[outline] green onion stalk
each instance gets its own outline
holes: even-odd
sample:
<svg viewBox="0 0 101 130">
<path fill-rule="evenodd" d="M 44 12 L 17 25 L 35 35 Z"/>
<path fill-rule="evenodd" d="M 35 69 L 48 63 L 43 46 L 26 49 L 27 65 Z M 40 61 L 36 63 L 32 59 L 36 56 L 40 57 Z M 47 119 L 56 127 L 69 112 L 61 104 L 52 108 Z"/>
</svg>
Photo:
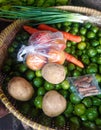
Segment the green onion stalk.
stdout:
<svg viewBox="0 0 101 130">
<path fill-rule="evenodd" d="M 0 16 L 4 18 L 11 19 L 17 19 L 34 20 L 38 22 L 36 24 L 44 23 L 47 24 L 51 24 L 63 22 L 77 22 L 81 23 L 88 22 L 94 23 L 100 25 L 101 23 L 101 16 L 89 16 L 78 13 L 76 13 L 68 11 L 64 11 L 60 9 L 54 8 L 50 7 L 52 8 L 46 7 L 48 8 L 40 7 L 32 7 L 18 6 L 14 6 L 13 8 L 12 6 L 12 10 L 6 10 L 0 9 Z"/>
</svg>

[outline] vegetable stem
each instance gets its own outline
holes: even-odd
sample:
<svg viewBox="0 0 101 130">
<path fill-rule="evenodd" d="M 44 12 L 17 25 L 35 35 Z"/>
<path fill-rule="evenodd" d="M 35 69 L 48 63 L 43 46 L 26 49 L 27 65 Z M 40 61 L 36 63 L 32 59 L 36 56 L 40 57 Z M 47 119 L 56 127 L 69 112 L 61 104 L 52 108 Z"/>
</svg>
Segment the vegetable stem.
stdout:
<svg viewBox="0 0 101 130">
<path fill-rule="evenodd" d="M 4 10 L 0 9 L 0 13 L 1 17 L 5 18 L 18 19 L 36 20 L 37 20 L 38 23 L 37 24 L 45 22 L 45 23 L 50 24 L 56 23 L 69 21 L 70 22 L 78 22 L 82 23 L 88 21 L 86 22 L 98 23 L 96 24 L 101 24 L 101 17 L 99 16 L 87 16 L 82 14 L 70 12 L 68 11 L 59 10 L 61 9 L 52 8 L 46 7 L 48 8 L 41 7 L 43 8 L 39 7 L 32 7 L 18 6 L 14 6 L 13 5 L 12 10 Z"/>
</svg>

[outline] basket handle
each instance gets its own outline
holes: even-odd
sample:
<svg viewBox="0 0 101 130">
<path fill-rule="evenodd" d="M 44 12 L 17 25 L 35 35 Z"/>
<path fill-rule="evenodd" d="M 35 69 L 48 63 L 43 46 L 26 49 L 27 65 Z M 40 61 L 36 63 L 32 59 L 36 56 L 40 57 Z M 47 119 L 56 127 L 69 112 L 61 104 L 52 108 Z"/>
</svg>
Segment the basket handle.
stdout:
<svg viewBox="0 0 101 130">
<path fill-rule="evenodd" d="M 83 14 L 98 16 L 96 15 L 100 16 L 101 15 L 101 11 L 99 11 L 95 9 L 85 7 L 79 6 L 57 6 L 53 7 L 56 8 L 64 10 L 76 12 L 81 13 L 85 13 Z"/>
<path fill-rule="evenodd" d="M 9 111 L 1 101 L 0 102 L 0 118 L 2 118 L 9 114 L 10 112 Z"/>
<path fill-rule="evenodd" d="M 19 30 L 23 24 L 27 22 L 27 20 L 15 20 L 14 22 L 9 25 L 3 30 L 1 31 L 0 36 L 0 48 L 4 45 L 6 45 L 8 47 L 11 43 L 11 42 L 15 37 L 16 34 Z"/>
</svg>

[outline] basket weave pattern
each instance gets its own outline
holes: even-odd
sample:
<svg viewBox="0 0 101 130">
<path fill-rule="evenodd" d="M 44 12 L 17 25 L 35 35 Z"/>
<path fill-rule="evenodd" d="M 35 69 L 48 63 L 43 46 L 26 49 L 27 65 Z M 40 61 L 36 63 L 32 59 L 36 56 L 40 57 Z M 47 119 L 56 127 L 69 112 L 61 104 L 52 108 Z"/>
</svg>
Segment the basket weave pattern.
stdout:
<svg viewBox="0 0 101 130">
<path fill-rule="evenodd" d="M 5 29 L 1 32 L 0 37 L 0 71 L 2 68 L 3 63 L 6 58 L 7 53 L 7 49 L 10 45 L 12 42 L 12 41 L 15 37 L 17 33 L 21 27 L 26 21 L 24 20 L 17 20 L 15 21 Z M 20 120 L 24 123 L 28 125 L 33 128 L 35 129 L 33 130 L 56 130 L 42 125 L 31 120 L 21 114 L 14 106 L 4 93 L 2 89 L 2 82 L 3 78 L 1 74 L 0 75 L 0 82 L 1 80 L 0 85 L 1 85 L 0 88 L 0 98 L 1 100 L 9 110 L 12 113 Z M 83 13 L 90 15 L 101 15 L 101 12 L 100 12 L 96 10 L 83 7 L 66 6 L 65 6 L 58 6 L 54 8 L 58 8 L 64 10 L 72 11 L 76 12 Z M 65 126 L 63 130 L 67 130 L 69 129 L 68 126 Z"/>
</svg>

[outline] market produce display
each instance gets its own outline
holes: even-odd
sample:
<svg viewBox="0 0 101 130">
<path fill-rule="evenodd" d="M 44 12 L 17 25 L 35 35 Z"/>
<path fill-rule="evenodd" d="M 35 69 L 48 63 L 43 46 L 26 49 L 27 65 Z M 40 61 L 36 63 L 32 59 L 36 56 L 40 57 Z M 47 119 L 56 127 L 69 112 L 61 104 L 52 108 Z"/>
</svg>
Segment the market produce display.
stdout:
<svg viewBox="0 0 101 130">
<path fill-rule="evenodd" d="M 64 5 L 68 5 L 70 2 L 70 0 L 19 0 L 21 1 L 17 0 L 19 1 L 11 0 L 10 1 L 4 0 L 0 0 L 0 4 L 2 9 L 5 9 L 10 10 L 11 8 L 11 6 L 18 6 L 16 5 L 25 6 L 30 6 L 35 7 L 33 6 L 38 7 L 44 7 L 55 6 Z"/>
<path fill-rule="evenodd" d="M 39 123 L 48 126 L 50 126 L 53 121 L 58 128 L 59 126 L 62 130 L 62 128 L 68 120 L 72 123 L 71 128 L 75 127 L 75 130 L 79 128 L 80 127 L 84 127 L 90 129 L 97 129 L 97 130 L 101 128 L 101 117 L 100 119 L 101 111 L 101 96 L 100 92 L 99 94 L 87 96 L 82 99 L 76 94 L 72 91 L 70 82 L 66 77 L 62 82 L 58 84 L 54 84 L 50 83 L 43 78 L 42 71 L 41 69 L 37 70 L 33 70 L 28 66 L 27 66 L 26 62 L 21 62 L 17 61 L 17 55 L 19 50 L 22 46 L 24 43 L 24 45 L 28 45 L 28 41 L 31 35 L 31 32 L 30 34 L 22 28 L 22 29 L 17 35 L 14 40 L 12 44 L 8 49 L 8 54 L 7 61 L 6 59 L 2 69 L 2 73 L 7 75 L 5 78 L 3 85 L 3 89 L 5 93 L 8 93 L 8 87 L 7 89 L 8 84 L 13 77 L 19 77 L 19 76 L 25 79 L 33 86 L 34 92 L 32 98 L 27 101 L 19 101 L 17 100 L 16 108 L 20 110 L 19 111 L 30 118 L 35 119 L 38 117 L 39 119 Z M 67 77 L 73 77 L 84 76 L 88 74 L 93 75 L 91 74 L 95 74 L 96 79 L 98 82 L 100 89 L 101 87 L 101 34 L 101 30 L 98 26 L 88 22 L 83 24 L 77 23 L 68 22 L 65 22 L 61 23 L 54 24 L 48 25 L 52 27 L 53 27 L 62 32 L 67 32 L 73 35 L 79 36 L 81 37 L 81 41 L 77 42 L 69 40 L 66 41 L 66 46 L 64 50 L 66 53 L 74 57 L 84 65 L 85 66 L 81 67 L 74 63 L 67 60 L 65 60 L 65 62 L 61 65 L 65 68 L 66 76 Z M 60 114 L 53 118 L 49 117 L 51 113 L 45 114 L 46 110 L 46 107 L 44 112 L 43 107 L 43 100 L 47 101 L 48 96 L 46 98 L 43 96 L 52 91 L 54 91 L 59 94 L 63 97 L 64 101 L 67 105 L 62 109 Z M 86 76 L 84 81 L 88 82 L 88 80 Z M 34 23 L 30 23 L 30 27 L 32 27 Z M 80 82 L 77 80 L 75 80 L 76 83 Z M 35 29 L 39 29 L 38 25 Z M 91 79 L 90 83 L 90 85 L 92 81 Z M 41 119 L 43 118 L 44 122 Z M 83 85 L 83 81 L 81 82 Z M 78 84 L 74 84 L 77 85 L 78 88 Z M 52 107 L 51 110 L 53 110 Z"/>
</svg>

